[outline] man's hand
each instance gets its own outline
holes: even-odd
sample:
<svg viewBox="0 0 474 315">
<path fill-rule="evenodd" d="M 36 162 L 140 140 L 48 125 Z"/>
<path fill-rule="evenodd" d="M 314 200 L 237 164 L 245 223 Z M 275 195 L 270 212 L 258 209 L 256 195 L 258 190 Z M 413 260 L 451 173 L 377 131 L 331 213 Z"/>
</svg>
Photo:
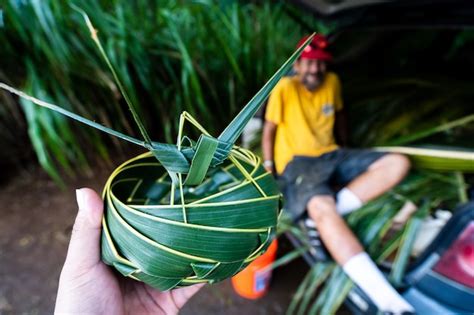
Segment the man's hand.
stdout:
<svg viewBox="0 0 474 315">
<path fill-rule="evenodd" d="M 156 290 L 141 282 L 115 275 L 110 268 L 100 260 L 100 249 L 101 221 L 103 213 L 103 202 L 97 193 L 90 189 L 84 188 L 76 191 L 77 200 L 79 209 L 74 226 L 65 263 L 61 273 L 55 309 L 55 314 L 177 314 L 179 310 L 203 285 L 199 285 L 163 292 Z"/>
<path fill-rule="evenodd" d="M 277 125 L 269 121 L 265 121 L 263 129 L 262 140 L 262 151 L 264 159 L 263 165 L 267 171 L 271 173 L 275 176 L 276 175 L 276 171 L 273 158 L 275 136 L 277 128 Z"/>
<path fill-rule="evenodd" d="M 273 161 L 271 160 L 265 160 L 263 163 L 264 168 L 269 172 L 275 176 L 276 174 L 276 169 Z"/>
</svg>

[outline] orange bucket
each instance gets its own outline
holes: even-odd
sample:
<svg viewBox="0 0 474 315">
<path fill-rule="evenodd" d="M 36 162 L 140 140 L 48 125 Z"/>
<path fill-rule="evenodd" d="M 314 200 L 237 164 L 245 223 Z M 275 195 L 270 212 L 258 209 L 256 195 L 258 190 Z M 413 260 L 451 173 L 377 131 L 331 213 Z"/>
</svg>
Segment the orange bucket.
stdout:
<svg viewBox="0 0 474 315">
<path fill-rule="evenodd" d="M 276 252 L 278 247 L 276 238 L 264 254 L 259 257 L 231 279 L 232 285 L 235 291 L 241 296 L 248 299 L 257 299 L 264 295 L 267 292 L 271 278 L 272 272 L 271 270 L 266 271 L 262 270 L 274 262 L 276 256 Z"/>
</svg>

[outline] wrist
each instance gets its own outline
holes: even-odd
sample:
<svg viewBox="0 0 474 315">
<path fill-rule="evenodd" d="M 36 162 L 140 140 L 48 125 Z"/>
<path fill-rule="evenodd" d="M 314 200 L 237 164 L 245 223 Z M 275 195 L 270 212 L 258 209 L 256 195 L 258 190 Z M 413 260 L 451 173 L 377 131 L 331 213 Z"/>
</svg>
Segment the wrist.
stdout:
<svg viewBox="0 0 474 315">
<path fill-rule="evenodd" d="M 267 168 L 271 168 L 274 167 L 274 161 L 272 160 L 264 160 L 263 162 L 263 166 Z"/>
</svg>

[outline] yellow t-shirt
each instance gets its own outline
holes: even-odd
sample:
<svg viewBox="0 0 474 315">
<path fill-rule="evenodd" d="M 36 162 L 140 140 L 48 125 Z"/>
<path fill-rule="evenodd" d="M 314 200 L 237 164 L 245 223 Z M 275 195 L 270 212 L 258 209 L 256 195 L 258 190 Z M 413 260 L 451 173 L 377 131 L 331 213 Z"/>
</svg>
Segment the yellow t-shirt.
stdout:
<svg viewBox="0 0 474 315">
<path fill-rule="evenodd" d="M 328 72 L 321 86 L 313 92 L 307 90 L 297 77 L 285 77 L 276 85 L 270 96 L 267 107 L 265 119 L 277 125 L 274 149 L 274 159 L 277 172 L 282 173 L 287 165 L 295 155 L 310 156 L 318 156 L 334 150 L 338 147 L 335 141 L 333 131 L 335 120 L 335 112 L 341 110 L 343 106 L 339 79 L 335 73 Z"/>
</svg>

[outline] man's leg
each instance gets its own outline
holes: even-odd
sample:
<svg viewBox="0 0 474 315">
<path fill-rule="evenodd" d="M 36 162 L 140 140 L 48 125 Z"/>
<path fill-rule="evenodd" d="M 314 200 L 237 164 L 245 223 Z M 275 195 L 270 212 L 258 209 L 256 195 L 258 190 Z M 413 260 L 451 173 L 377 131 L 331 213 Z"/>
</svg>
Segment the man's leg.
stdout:
<svg viewBox="0 0 474 315">
<path fill-rule="evenodd" d="M 350 258 L 359 253 L 363 252 L 363 248 L 353 233 L 348 227 L 343 219 L 336 211 L 336 204 L 334 198 L 331 196 L 314 196 L 308 203 L 308 214 L 315 223 L 322 239 L 326 247 L 334 260 L 340 265 L 344 265 Z"/>
<path fill-rule="evenodd" d="M 366 171 L 357 177 L 347 185 L 347 188 L 360 198 L 363 204 L 381 195 L 399 183 L 407 174 L 410 168 L 410 162 L 408 158 L 399 154 L 388 154 L 383 156 L 370 165 Z"/>
<path fill-rule="evenodd" d="M 413 311 L 412 307 L 394 290 L 364 251 L 362 246 L 336 210 L 336 202 L 332 196 L 314 196 L 308 203 L 307 207 L 309 215 L 315 222 L 324 243 L 329 252 L 336 262 L 341 265 L 350 278 L 369 295 L 380 310 L 398 313 L 405 311 Z M 353 199 L 355 198 L 354 207 L 358 207 L 364 203 L 380 195 L 398 183 L 407 174 L 409 167 L 409 161 L 404 156 L 393 154 L 382 157 L 372 164 L 367 171 L 356 178 L 347 186 L 349 196 Z"/>
<path fill-rule="evenodd" d="M 364 251 L 362 246 L 336 210 L 336 204 L 333 196 L 314 196 L 308 203 L 308 211 L 309 215 L 315 222 L 321 237 L 327 249 L 336 262 L 341 266 L 349 277 L 367 294 L 380 310 L 385 311 L 390 311 L 397 314 L 407 311 L 411 312 L 413 309 L 393 288 L 384 277 L 370 258 Z"/>
<path fill-rule="evenodd" d="M 410 163 L 408 158 L 402 155 L 396 154 L 387 154 L 378 159 L 369 166 L 366 171 L 354 179 L 337 194 L 337 209 L 340 214 L 344 215 L 353 211 L 360 207 L 367 202 L 379 196 L 393 187 L 403 179 L 407 173 L 410 167 Z"/>
</svg>

